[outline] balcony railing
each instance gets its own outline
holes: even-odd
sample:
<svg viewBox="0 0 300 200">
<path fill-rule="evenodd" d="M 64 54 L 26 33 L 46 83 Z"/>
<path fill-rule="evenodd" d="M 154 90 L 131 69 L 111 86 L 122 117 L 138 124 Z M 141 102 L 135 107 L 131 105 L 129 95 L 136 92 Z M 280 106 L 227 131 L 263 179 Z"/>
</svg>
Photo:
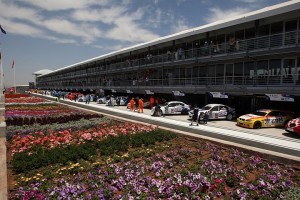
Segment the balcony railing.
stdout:
<svg viewBox="0 0 300 200">
<path fill-rule="evenodd" d="M 189 59 L 200 59 L 203 57 L 212 57 L 223 54 L 227 55 L 242 52 L 246 52 L 265 49 L 272 49 L 288 47 L 293 46 L 298 46 L 300 39 L 300 31 L 291 31 L 293 32 L 288 32 L 259 37 L 243 40 L 237 40 L 232 43 L 228 43 L 216 44 L 212 42 L 207 43 L 201 47 L 195 47 L 191 49 L 179 51 L 171 52 L 167 52 L 163 54 L 157 55 L 148 55 L 143 58 L 128 60 L 121 62 L 100 67 L 103 69 L 98 71 L 94 69 L 82 74 L 73 74 L 55 77 L 51 80 L 62 80 L 66 78 L 73 78 L 99 75 L 108 73 L 112 72 L 116 73 L 116 72 L 124 70 L 128 70 L 149 65 L 166 63 L 182 61 Z"/>
<path fill-rule="evenodd" d="M 63 83 L 61 85 L 53 83 L 54 84 L 39 84 L 39 87 L 56 87 L 85 88 L 100 87 L 109 89 L 113 87 L 125 88 L 132 87 L 130 88 L 149 87 L 153 87 L 151 88 L 160 87 L 183 87 L 206 86 L 225 86 L 223 87 L 232 86 L 246 86 L 244 87 L 253 86 L 280 86 L 292 87 L 296 86 L 299 87 L 300 83 L 300 78 L 296 75 L 277 76 L 269 75 L 264 76 L 262 75 L 258 75 L 254 76 L 236 76 L 214 77 L 202 77 L 180 78 L 171 78 L 139 80 L 112 80 L 97 82 L 83 83 L 81 82 Z"/>
<path fill-rule="evenodd" d="M 300 36 L 300 31 L 293 31 L 284 33 L 271 35 L 243 40 L 237 40 L 232 43 L 213 44 L 213 42 L 207 43 L 204 46 L 196 48 L 196 47 L 186 50 L 171 52 L 166 52 L 165 54 L 155 55 L 148 55 L 143 58 L 129 60 L 122 62 L 106 66 L 106 69 L 111 71 L 116 70 L 124 69 L 134 67 L 154 64 L 161 63 L 179 61 L 189 59 L 200 58 L 202 57 L 213 56 L 221 54 L 231 54 L 241 52 L 257 50 L 262 49 L 271 49 L 284 47 L 289 46 L 294 46 L 299 44 Z"/>
<path fill-rule="evenodd" d="M 52 81 L 65 80 L 69 78 L 83 78 L 95 76 L 98 76 L 102 74 L 108 74 L 111 72 L 117 73 L 116 72 L 124 70 L 137 69 L 137 70 L 141 67 L 160 63 L 163 64 L 167 63 L 183 61 L 189 59 L 200 59 L 206 57 L 212 57 L 224 54 L 226 55 L 231 54 L 239 53 L 249 51 L 247 52 L 265 49 L 274 49 L 297 46 L 299 45 L 300 37 L 300 31 L 292 31 L 294 32 L 289 32 L 260 37 L 253 38 L 244 40 L 237 40 L 233 43 L 227 43 L 217 44 L 211 43 L 198 48 L 193 48 L 191 49 L 173 52 L 166 52 L 165 54 L 155 55 L 149 55 L 144 58 L 137 59 L 127 60 L 123 62 L 107 65 L 102 68 L 106 70 L 95 72 L 94 68 L 91 72 L 89 72 L 82 74 L 70 75 L 66 75 L 58 77 L 53 77 Z M 276 84 L 271 81 L 279 78 L 269 77 L 267 78 L 269 79 L 260 81 L 256 80 L 253 84 L 265 82 L 267 81 L 267 84 Z M 150 83 L 157 86 L 159 82 L 164 83 L 167 81 L 162 79 L 158 80 L 153 79 L 148 81 L 156 83 Z M 247 84 L 251 82 L 244 82 L 245 77 L 238 78 L 234 77 L 235 81 L 239 80 L 241 83 L 239 84 Z M 199 77 L 197 82 L 205 85 L 212 81 L 204 81 L 203 83 L 203 78 Z M 220 79 L 215 77 L 216 78 L 206 78 L 210 80 L 213 79 Z M 170 82 L 178 82 L 176 79 Z M 107 83 L 101 83 L 101 86 L 105 84 L 107 85 Z M 280 78 L 280 83 L 282 83 L 282 78 Z M 196 80 L 190 81 L 190 82 L 194 83 Z M 117 81 L 112 84 L 117 84 Z M 219 83 L 221 81 L 214 81 Z M 255 78 L 259 80 L 259 77 Z M 178 81 L 182 83 L 182 80 Z M 294 80 L 289 82 L 295 82 Z M 183 82 L 188 82 L 188 80 Z"/>
</svg>

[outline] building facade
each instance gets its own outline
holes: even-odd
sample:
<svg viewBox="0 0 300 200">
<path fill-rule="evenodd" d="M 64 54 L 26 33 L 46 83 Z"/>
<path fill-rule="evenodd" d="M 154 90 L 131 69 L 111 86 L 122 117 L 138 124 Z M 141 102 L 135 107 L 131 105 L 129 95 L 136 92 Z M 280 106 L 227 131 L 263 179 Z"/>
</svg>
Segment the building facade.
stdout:
<svg viewBox="0 0 300 200">
<path fill-rule="evenodd" d="M 68 91 L 74 90 L 85 91 L 103 91 L 107 93 L 118 93 L 168 95 L 177 97 L 191 102 L 195 102 L 199 105 L 214 102 L 225 103 L 231 105 L 244 112 L 266 107 L 283 108 L 300 112 L 300 0 L 293 0 L 236 17 L 231 19 L 220 21 L 164 37 L 145 43 L 127 48 L 62 68 L 36 78 L 36 87 L 42 89 L 52 89 Z"/>
</svg>

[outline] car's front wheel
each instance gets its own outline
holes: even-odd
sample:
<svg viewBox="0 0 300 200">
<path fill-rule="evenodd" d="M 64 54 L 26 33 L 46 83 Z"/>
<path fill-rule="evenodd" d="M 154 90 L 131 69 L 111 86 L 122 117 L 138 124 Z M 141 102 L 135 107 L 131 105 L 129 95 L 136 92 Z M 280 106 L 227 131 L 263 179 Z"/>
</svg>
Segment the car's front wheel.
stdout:
<svg viewBox="0 0 300 200">
<path fill-rule="evenodd" d="M 226 117 L 228 121 L 229 119 L 229 121 L 233 120 L 233 116 L 230 112 Z"/>
<path fill-rule="evenodd" d="M 182 115 L 188 115 L 189 114 L 189 110 L 187 109 L 182 109 L 181 114 Z"/>
<path fill-rule="evenodd" d="M 256 129 L 260 129 L 262 126 L 261 122 L 258 121 L 254 123 L 253 128 Z"/>
</svg>

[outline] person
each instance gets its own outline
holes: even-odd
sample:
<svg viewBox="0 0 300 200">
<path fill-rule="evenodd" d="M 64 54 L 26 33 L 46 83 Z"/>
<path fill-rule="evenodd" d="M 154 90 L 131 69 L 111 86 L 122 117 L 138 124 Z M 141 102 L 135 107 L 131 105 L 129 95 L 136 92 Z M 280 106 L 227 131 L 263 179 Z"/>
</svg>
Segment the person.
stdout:
<svg viewBox="0 0 300 200">
<path fill-rule="evenodd" d="M 154 105 L 155 101 L 155 100 L 153 96 L 151 96 L 150 99 L 150 108 L 151 110 Z"/>
<path fill-rule="evenodd" d="M 207 124 L 209 117 L 208 111 L 206 111 L 205 113 L 204 111 L 203 124 Z"/>
<path fill-rule="evenodd" d="M 115 106 L 115 100 L 113 96 L 111 94 L 110 99 L 110 106 Z"/>
<path fill-rule="evenodd" d="M 154 111 L 153 116 L 160 116 L 160 112 L 162 114 L 160 105 L 157 103 L 156 104 L 154 108 Z"/>
<path fill-rule="evenodd" d="M 235 38 L 234 37 L 230 37 L 229 40 L 229 49 L 231 52 L 234 51 L 235 48 L 234 48 L 236 44 Z"/>
<path fill-rule="evenodd" d="M 130 101 L 130 111 L 134 111 L 134 107 L 135 103 L 134 97 L 132 97 Z"/>
<path fill-rule="evenodd" d="M 201 111 L 199 115 L 198 119 L 197 119 L 199 124 L 204 124 L 204 122 L 205 112 Z"/>
<path fill-rule="evenodd" d="M 85 104 L 89 104 L 90 100 L 90 95 L 88 93 L 85 98 Z"/>
<path fill-rule="evenodd" d="M 77 98 L 77 94 L 75 94 L 74 96 L 74 100 L 76 103 Z"/>
<path fill-rule="evenodd" d="M 138 107 L 139 105 L 138 109 L 138 113 L 141 113 L 139 112 L 143 113 L 143 109 L 144 105 L 143 98 L 140 98 L 138 104 L 139 104 Z"/>
<path fill-rule="evenodd" d="M 135 102 L 134 106 L 135 105 L 134 111 L 138 111 L 139 102 L 139 98 L 137 96 L 134 100 Z"/>
<path fill-rule="evenodd" d="M 192 126 L 194 121 L 195 122 L 196 122 L 197 127 L 199 125 L 198 120 L 199 109 L 197 105 L 197 103 L 194 107 L 193 112 L 193 114 L 190 126 Z"/>
<path fill-rule="evenodd" d="M 121 97 L 117 97 L 116 100 L 116 105 L 119 106 L 120 106 Z"/>
<path fill-rule="evenodd" d="M 169 49 L 167 52 L 167 57 L 168 61 L 171 61 L 171 51 Z"/>
</svg>

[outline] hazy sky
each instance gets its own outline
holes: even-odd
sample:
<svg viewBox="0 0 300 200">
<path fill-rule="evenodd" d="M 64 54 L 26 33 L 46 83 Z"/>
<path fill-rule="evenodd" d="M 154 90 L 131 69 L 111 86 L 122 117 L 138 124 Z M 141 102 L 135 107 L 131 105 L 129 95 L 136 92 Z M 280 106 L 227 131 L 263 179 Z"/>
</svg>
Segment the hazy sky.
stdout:
<svg viewBox="0 0 300 200">
<path fill-rule="evenodd" d="M 245 13 L 265 7 L 288 1 L 289 0 L 0 0 L 0 23 L 7 34 L 0 33 L 0 45 L 2 56 L 5 86 L 12 86 L 14 77 L 12 67 L 13 59 L 15 64 L 16 85 L 23 85 L 35 80 L 32 73 L 43 69 L 54 70 L 85 60 L 127 47 L 181 31 L 187 29 L 199 26 L 222 19 Z"/>
</svg>

